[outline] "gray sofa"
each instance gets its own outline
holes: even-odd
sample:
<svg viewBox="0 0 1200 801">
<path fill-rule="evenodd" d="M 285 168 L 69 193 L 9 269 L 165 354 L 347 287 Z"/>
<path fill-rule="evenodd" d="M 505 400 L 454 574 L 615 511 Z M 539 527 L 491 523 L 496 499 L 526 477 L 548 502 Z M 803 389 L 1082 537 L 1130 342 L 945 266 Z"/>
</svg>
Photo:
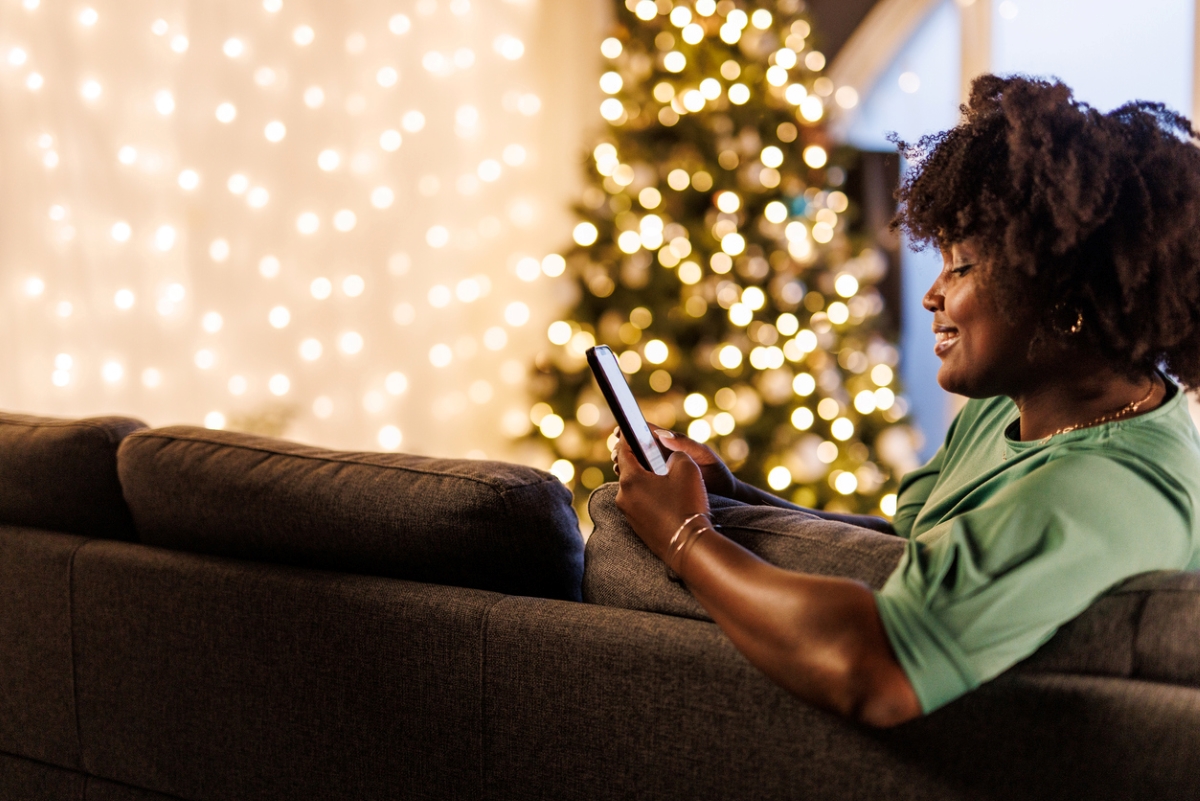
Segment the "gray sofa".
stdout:
<svg viewBox="0 0 1200 801">
<path fill-rule="evenodd" d="M 656 590 L 642 587 L 641 572 L 654 571 L 611 508 L 611 487 L 595 495 L 587 563 L 567 492 L 545 473 L 511 465 L 390 455 L 334 453 L 278 441 L 192 428 L 149 430 L 119 417 L 70 422 L 0 414 L 0 799 L 626 799 L 827 799 L 1200 798 L 1200 576 L 1180 573 L 1140 576 L 1104 598 L 1017 669 L 928 717 L 888 731 L 869 730 L 810 707 L 781 691 L 746 662 L 665 573 Z M 763 553 L 793 553 L 769 513 L 723 504 L 730 528 Z"/>
</svg>

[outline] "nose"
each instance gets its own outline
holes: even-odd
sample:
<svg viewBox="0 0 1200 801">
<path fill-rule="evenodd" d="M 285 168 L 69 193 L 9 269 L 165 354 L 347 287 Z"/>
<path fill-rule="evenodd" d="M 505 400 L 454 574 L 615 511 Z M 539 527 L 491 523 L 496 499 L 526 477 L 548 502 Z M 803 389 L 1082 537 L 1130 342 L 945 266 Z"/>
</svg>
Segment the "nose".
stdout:
<svg viewBox="0 0 1200 801">
<path fill-rule="evenodd" d="M 923 307 L 928 311 L 932 313 L 936 313 L 944 310 L 944 295 L 942 285 L 944 272 L 939 272 L 938 276 L 923 297 L 922 302 Z"/>
</svg>

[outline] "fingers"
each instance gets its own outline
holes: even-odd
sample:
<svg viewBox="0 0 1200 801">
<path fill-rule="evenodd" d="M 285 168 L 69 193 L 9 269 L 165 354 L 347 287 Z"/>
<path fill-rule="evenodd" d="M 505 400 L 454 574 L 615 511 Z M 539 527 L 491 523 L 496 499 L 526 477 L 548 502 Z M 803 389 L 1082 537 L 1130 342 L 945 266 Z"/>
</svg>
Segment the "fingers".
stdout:
<svg viewBox="0 0 1200 801">
<path fill-rule="evenodd" d="M 627 441 L 622 439 L 617 442 L 613 452 L 615 457 L 614 464 L 614 469 L 619 477 L 623 474 L 628 476 L 646 472 L 637 459 Z"/>
</svg>

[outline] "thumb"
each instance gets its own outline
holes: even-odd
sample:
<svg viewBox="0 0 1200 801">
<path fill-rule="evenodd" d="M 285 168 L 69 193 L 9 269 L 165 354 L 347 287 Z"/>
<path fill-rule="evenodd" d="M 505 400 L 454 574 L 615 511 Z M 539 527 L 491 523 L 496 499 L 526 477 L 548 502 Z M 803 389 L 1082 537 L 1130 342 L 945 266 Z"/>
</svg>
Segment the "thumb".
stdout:
<svg viewBox="0 0 1200 801">
<path fill-rule="evenodd" d="M 670 430 L 659 428 L 654 433 L 661 446 L 671 451 L 686 453 L 688 450 L 688 444 L 686 438 L 682 438 L 677 436 Z"/>
<path fill-rule="evenodd" d="M 695 467 L 695 463 L 691 456 L 682 450 L 674 450 L 668 458 L 666 463 L 669 472 L 674 470 L 676 464 L 688 463 Z"/>
</svg>

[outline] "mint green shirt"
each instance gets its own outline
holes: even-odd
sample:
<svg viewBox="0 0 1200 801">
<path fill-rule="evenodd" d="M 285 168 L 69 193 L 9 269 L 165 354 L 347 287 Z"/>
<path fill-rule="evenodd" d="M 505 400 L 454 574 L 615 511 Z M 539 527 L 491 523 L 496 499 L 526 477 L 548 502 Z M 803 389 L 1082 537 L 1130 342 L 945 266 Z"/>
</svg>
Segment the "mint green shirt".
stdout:
<svg viewBox="0 0 1200 801">
<path fill-rule="evenodd" d="M 1169 384 L 1175 394 L 1159 408 L 1136 417 L 1029 442 L 1010 439 L 1005 432 L 1020 416 L 1008 398 L 969 401 L 954 421 L 941 448 L 927 465 L 903 477 L 893 528 L 910 541 L 899 566 L 875 597 L 884 628 L 925 712 L 932 711 L 1000 674 L 1035 650 L 1106 591 L 1132 575 L 1157 569 L 1200 569 L 1200 437 L 1189 415 L 1184 392 Z"/>
</svg>

